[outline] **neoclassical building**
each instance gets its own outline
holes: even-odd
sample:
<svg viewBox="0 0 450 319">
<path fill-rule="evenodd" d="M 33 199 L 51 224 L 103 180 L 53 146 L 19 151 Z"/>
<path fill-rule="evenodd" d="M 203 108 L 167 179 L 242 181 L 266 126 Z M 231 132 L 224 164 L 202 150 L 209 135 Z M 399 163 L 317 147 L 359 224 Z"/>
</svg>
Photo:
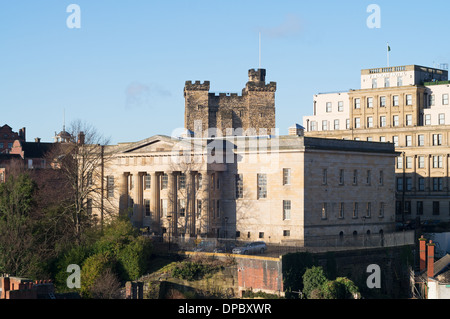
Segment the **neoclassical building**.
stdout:
<svg viewBox="0 0 450 319">
<path fill-rule="evenodd" d="M 412 219 L 450 221 L 450 180 L 449 176 L 450 132 L 450 84 L 447 70 L 414 65 L 401 66 L 367 69 L 361 70 L 361 88 L 338 93 L 316 94 L 313 99 L 313 115 L 304 117 L 303 124 L 306 128 L 305 135 L 326 138 L 380 142 L 389 142 L 394 144 L 399 154 L 395 161 L 396 179 L 396 216 L 398 221 L 406 221 Z"/>
</svg>

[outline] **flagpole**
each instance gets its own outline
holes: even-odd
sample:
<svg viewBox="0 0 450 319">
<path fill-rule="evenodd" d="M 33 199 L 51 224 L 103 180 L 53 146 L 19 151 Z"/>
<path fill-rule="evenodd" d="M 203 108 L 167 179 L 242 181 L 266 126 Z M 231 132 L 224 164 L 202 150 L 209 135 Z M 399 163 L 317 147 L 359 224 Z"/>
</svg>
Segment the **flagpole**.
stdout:
<svg viewBox="0 0 450 319">
<path fill-rule="evenodd" d="M 391 66 L 388 64 L 390 64 L 389 61 L 389 52 L 390 50 L 389 43 L 387 43 L 387 67 Z"/>
<path fill-rule="evenodd" d="M 259 32 L 259 67 L 261 70 L 261 32 Z"/>
</svg>

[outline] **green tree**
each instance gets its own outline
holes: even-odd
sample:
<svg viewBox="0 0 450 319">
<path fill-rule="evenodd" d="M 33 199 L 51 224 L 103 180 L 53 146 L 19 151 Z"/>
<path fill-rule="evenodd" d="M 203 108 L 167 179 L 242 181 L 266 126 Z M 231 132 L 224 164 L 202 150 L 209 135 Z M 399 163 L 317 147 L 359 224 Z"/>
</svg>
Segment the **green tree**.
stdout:
<svg viewBox="0 0 450 319">
<path fill-rule="evenodd" d="M 34 205 L 34 195 L 36 191 L 36 185 L 27 173 L 20 172 L 16 174 L 10 174 L 5 183 L 0 184 L 0 272 L 4 272 L 17 276 L 28 276 L 33 277 L 39 272 L 41 265 L 40 247 L 35 235 L 36 223 L 30 216 Z"/>
<path fill-rule="evenodd" d="M 318 266 L 313 266 L 313 267 L 306 270 L 303 276 L 303 287 L 304 285 L 303 292 L 307 298 L 311 298 L 311 294 L 314 290 L 318 289 L 320 290 L 322 285 L 328 281 L 327 277 L 326 277 L 322 267 Z"/>
</svg>

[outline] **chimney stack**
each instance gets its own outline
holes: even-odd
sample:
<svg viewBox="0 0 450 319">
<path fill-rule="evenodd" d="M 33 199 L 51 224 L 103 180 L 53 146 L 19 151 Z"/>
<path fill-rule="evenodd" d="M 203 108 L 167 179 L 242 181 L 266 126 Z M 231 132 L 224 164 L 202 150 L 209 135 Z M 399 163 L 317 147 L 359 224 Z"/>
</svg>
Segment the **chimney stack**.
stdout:
<svg viewBox="0 0 450 319">
<path fill-rule="evenodd" d="M 434 250 L 435 244 L 434 244 L 431 239 L 427 245 L 428 247 L 428 251 L 427 270 L 427 275 L 430 279 L 430 277 L 434 277 Z"/>
<path fill-rule="evenodd" d="M 425 239 L 422 234 L 421 238 L 419 238 L 419 271 L 421 271 L 425 270 L 426 266 L 426 239 Z"/>
</svg>

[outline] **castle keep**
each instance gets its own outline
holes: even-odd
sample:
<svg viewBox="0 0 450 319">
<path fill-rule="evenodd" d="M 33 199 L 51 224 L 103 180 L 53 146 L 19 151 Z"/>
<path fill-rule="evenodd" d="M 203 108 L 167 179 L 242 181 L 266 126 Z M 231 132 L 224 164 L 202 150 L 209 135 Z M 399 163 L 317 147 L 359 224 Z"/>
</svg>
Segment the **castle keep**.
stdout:
<svg viewBox="0 0 450 319">
<path fill-rule="evenodd" d="M 266 69 L 251 69 L 248 73 L 249 79 L 241 95 L 234 93 L 210 93 L 210 82 L 206 81 L 202 83 L 199 80 L 194 83 L 191 81 L 186 81 L 184 90 L 185 102 L 185 128 L 190 131 L 196 134 L 204 134 L 207 130 L 209 136 L 214 135 L 218 136 L 231 135 L 263 135 L 270 134 L 275 128 L 275 100 L 276 82 L 265 83 Z M 244 130 L 241 134 L 233 133 L 229 133 L 232 128 L 235 132 L 240 129 Z"/>
</svg>

